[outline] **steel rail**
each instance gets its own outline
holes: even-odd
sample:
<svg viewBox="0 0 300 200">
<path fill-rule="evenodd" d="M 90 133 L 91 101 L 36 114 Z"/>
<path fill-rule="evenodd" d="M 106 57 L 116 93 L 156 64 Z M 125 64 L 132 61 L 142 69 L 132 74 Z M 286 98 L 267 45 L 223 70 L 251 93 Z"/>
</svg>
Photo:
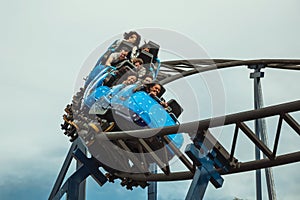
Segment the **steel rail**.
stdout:
<svg viewBox="0 0 300 200">
<path fill-rule="evenodd" d="M 300 151 L 296 152 L 283 155 L 281 155 L 277 157 L 273 160 L 268 159 L 264 159 L 252 161 L 241 163 L 239 163 L 239 167 L 235 168 L 232 169 L 225 173 L 226 172 L 220 172 L 221 175 L 226 175 L 249 171 L 271 167 L 274 167 L 287 164 L 295 163 L 300 161 Z M 143 174 L 131 174 L 122 172 L 116 173 L 114 174 L 120 177 L 125 177 L 130 178 L 137 181 L 168 181 L 189 180 L 193 178 L 193 173 L 189 171 L 183 171 L 181 172 L 174 172 L 168 175 L 162 174 L 151 174 L 147 175 Z"/>
<path fill-rule="evenodd" d="M 161 67 L 166 66 L 179 65 L 186 64 L 193 67 L 189 67 L 191 69 L 164 79 L 160 82 L 163 84 L 166 84 L 173 81 L 177 80 L 180 78 L 208 71 L 233 67 L 253 65 L 263 64 L 268 68 L 291 70 L 300 70 L 300 60 L 275 59 L 270 59 L 248 60 L 230 60 L 226 63 L 225 60 L 220 60 L 222 61 L 215 59 L 216 60 L 203 59 L 205 60 L 198 59 L 194 59 L 196 60 L 184 60 L 170 61 L 162 62 Z M 199 66 L 197 65 L 202 65 L 200 64 L 210 64 L 207 66 Z M 274 64 L 283 64 L 285 65 L 278 66 Z"/>
<path fill-rule="evenodd" d="M 196 133 L 200 130 L 206 130 L 209 128 L 213 128 L 237 123 L 242 122 L 254 120 L 258 118 L 262 118 L 298 111 L 300 110 L 300 100 L 284 103 L 255 110 L 246 111 L 238 113 L 202 120 L 185 123 L 178 125 L 165 127 L 161 128 L 147 129 L 127 131 L 107 132 L 104 134 L 98 134 L 96 137 L 97 140 L 108 140 L 106 139 L 112 140 L 123 139 L 144 138 L 148 138 L 155 135 L 161 136 L 178 133 L 189 133 L 191 134 Z"/>
<path fill-rule="evenodd" d="M 151 135 L 156 134 L 162 136 L 177 133 L 179 129 L 181 133 L 182 132 L 186 132 L 190 133 L 193 132 L 195 133 L 201 130 L 205 130 L 209 128 L 233 124 L 239 125 L 242 122 L 253 120 L 258 118 L 262 118 L 269 117 L 277 115 L 282 116 L 286 114 L 291 112 L 300 111 L 300 100 L 291 102 L 263 108 L 257 110 L 247 111 L 215 118 L 192 122 L 187 123 L 177 126 L 173 126 L 167 127 L 160 129 L 147 129 L 135 131 L 121 132 L 107 132 L 106 134 L 96 135 L 97 140 L 108 139 L 112 140 L 121 139 L 135 138 L 134 135 L 147 137 L 147 135 Z M 287 164 L 300 161 L 300 150 L 299 152 L 282 155 L 274 157 L 258 160 L 246 162 L 242 162 L 238 163 L 238 167 L 230 169 L 227 173 L 221 172 L 219 173 L 224 174 L 230 174 L 248 171 L 281 165 Z M 119 172 L 113 173 L 119 177 L 125 177 L 130 178 L 137 181 L 163 181 L 186 180 L 193 178 L 193 173 L 190 171 L 186 171 L 182 172 L 172 172 L 168 175 L 162 174 L 153 174 L 147 175 L 139 173 L 133 174 L 123 172 Z M 293 126 L 297 126 L 299 129 L 298 124 L 293 123 Z M 197 129 L 194 128 L 197 126 Z"/>
<path fill-rule="evenodd" d="M 281 116 L 289 116 L 288 113 L 298 111 L 300 110 L 300 100 L 291 102 L 267 107 L 256 110 L 247 111 L 208 119 L 190 122 L 174 126 L 152 129 L 135 130 L 131 131 L 108 132 L 96 136 L 96 140 L 103 140 L 131 139 L 136 138 L 135 135 L 139 138 L 147 138 L 154 135 L 161 136 L 178 133 L 184 133 L 195 134 L 200 131 L 209 129 L 210 128 L 223 126 L 235 123 L 236 127 L 243 122 L 277 115 Z M 267 68 L 290 70 L 300 70 L 300 60 L 276 59 L 243 60 L 210 59 L 196 59 L 192 60 L 179 60 L 162 62 L 162 67 L 164 67 L 171 71 L 174 70 L 175 75 L 164 78 L 160 83 L 165 84 L 194 74 L 208 71 L 233 67 L 256 65 L 260 65 L 262 64 Z M 238 163 L 238 167 L 230 169 L 229 171 L 225 173 L 220 171 L 221 174 L 230 174 L 277 166 L 300 161 L 300 151 L 298 152 L 277 156 L 266 151 L 269 156 L 269 158 L 240 163 Z M 190 171 L 185 171 L 181 172 L 173 172 L 168 175 L 164 174 L 131 174 L 124 172 L 119 172 L 113 173 L 117 176 L 131 178 L 137 181 L 164 181 L 185 180 L 193 178 L 193 173 Z M 292 124 L 292 128 L 298 132 L 299 128 L 299 124 L 295 124 L 291 119 L 284 117 L 287 123 Z"/>
</svg>

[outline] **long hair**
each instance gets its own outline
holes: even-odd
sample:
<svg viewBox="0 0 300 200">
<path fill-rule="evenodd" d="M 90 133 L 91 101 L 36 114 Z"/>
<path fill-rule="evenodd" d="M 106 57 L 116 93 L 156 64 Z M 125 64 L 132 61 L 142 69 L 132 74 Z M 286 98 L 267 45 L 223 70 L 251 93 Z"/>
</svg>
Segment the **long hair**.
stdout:
<svg viewBox="0 0 300 200">
<path fill-rule="evenodd" d="M 134 44 L 136 46 L 138 46 L 140 42 L 141 38 L 141 36 L 135 31 L 131 31 L 127 33 L 125 32 L 123 35 L 124 39 L 127 40 L 128 40 L 130 36 L 135 34 L 137 37 L 137 38 Z"/>
</svg>

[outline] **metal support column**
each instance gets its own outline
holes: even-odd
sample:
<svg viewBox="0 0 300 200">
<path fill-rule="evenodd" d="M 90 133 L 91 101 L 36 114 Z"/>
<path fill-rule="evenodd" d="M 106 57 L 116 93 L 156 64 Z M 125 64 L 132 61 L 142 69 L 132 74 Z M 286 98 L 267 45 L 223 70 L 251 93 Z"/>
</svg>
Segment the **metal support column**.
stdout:
<svg viewBox="0 0 300 200">
<path fill-rule="evenodd" d="M 80 200 L 85 200 L 86 198 L 86 180 L 85 180 L 81 182 L 78 189 L 78 195 Z M 83 145 L 82 141 L 80 143 L 79 141 L 77 147 L 86 157 L 87 153 L 87 150 L 85 146 Z M 79 170 L 80 168 L 83 164 L 79 161 L 77 159 L 76 164 L 76 170 Z"/>
<path fill-rule="evenodd" d="M 250 69 L 254 69 L 254 72 L 250 74 L 250 78 L 254 78 L 254 105 L 255 109 L 258 109 L 263 108 L 263 97 L 261 84 L 260 79 L 264 77 L 264 72 L 259 71 L 266 66 L 262 64 L 258 65 L 250 65 L 249 67 Z M 261 139 L 264 144 L 268 146 L 268 140 L 267 136 L 265 120 L 263 119 L 256 119 L 255 122 L 255 130 L 257 137 Z M 270 200 L 276 200 L 276 196 L 275 187 L 273 176 L 271 168 L 266 168 L 265 170 L 267 187 L 268 191 L 268 195 Z M 256 194 L 257 200 L 261 200 L 262 198 L 261 183 L 261 170 L 256 170 L 256 189 L 257 193 Z M 256 159 L 260 161 L 260 150 L 256 146 L 255 151 Z M 265 154 L 263 157 L 266 158 Z"/>
<path fill-rule="evenodd" d="M 59 192 L 60 188 L 62 185 L 64 179 L 71 164 L 73 157 L 73 152 L 79 147 L 82 151 L 82 147 L 84 147 L 80 138 L 77 138 L 72 144 L 67 155 L 60 171 L 55 183 L 51 192 L 49 196 L 49 200 L 53 199 L 55 195 Z M 81 185 L 81 186 L 82 187 L 84 184 Z M 78 166 L 78 161 L 77 164 Z M 84 151 L 85 153 L 85 150 Z"/>
<path fill-rule="evenodd" d="M 107 178 L 104 175 L 99 169 L 100 166 L 98 161 L 94 158 L 88 158 L 86 155 L 86 150 L 80 138 L 77 138 L 73 143 L 69 151 L 65 161 L 60 172 L 48 199 L 51 200 L 60 200 L 65 193 L 68 200 L 85 200 L 85 180 L 90 174 L 97 183 L 101 186 L 107 182 Z M 63 181 L 70 166 L 71 162 L 74 157 L 77 161 L 77 168 L 75 172 L 66 180 L 63 185 Z"/>
<path fill-rule="evenodd" d="M 149 182 L 150 184 L 148 187 L 148 200 L 157 200 L 157 182 L 155 181 L 151 182 Z M 150 166 L 150 172 L 154 174 L 158 173 L 157 172 L 157 165 L 155 163 L 151 163 Z"/>
</svg>

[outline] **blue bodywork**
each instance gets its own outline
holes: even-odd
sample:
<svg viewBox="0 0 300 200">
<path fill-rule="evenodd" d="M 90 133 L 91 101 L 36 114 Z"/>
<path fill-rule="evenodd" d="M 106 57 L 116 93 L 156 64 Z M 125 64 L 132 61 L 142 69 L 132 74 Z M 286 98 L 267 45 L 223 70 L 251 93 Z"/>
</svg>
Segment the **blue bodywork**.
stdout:
<svg viewBox="0 0 300 200">
<path fill-rule="evenodd" d="M 116 111 L 121 116 L 128 121 L 127 125 L 128 129 L 140 127 L 141 128 L 156 128 L 176 125 L 178 123 L 175 117 L 169 113 L 155 100 L 147 93 L 143 91 L 133 92 L 137 85 L 130 85 L 125 87 L 121 84 L 111 88 L 105 86 L 101 86 L 96 88 L 84 101 L 85 106 L 86 106 L 92 110 L 96 109 L 93 114 L 97 114 L 97 107 L 104 110 L 109 109 Z M 180 134 L 175 134 L 173 135 L 168 135 L 169 139 L 171 139 L 177 148 L 181 147 L 183 143 L 183 136 Z"/>
</svg>

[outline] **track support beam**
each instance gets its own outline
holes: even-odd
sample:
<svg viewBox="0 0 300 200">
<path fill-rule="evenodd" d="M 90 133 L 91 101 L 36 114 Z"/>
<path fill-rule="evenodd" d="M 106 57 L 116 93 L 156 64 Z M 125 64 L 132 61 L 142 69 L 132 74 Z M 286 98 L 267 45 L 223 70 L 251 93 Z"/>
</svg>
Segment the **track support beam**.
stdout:
<svg viewBox="0 0 300 200">
<path fill-rule="evenodd" d="M 217 156 L 216 152 L 212 151 L 207 151 L 206 147 L 201 146 L 201 150 L 197 148 L 194 144 L 189 144 L 186 148 L 185 152 L 191 159 L 196 164 L 197 168 L 193 178 L 193 180 L 190 187 L 186 197 L 186 200 L 198 200 L 203 199 L 203 197 L 209 181 L 217 188 L 221 187 L 223 183 L 223 179 L 217 171 L 215 167 L 217 165 L 220 163 L 216 158 Z M 221 167 L 223 166 L 219 166 L 217 167 Z"/>
<path fill-rule="evenodd" d="M 94 157 L 88 158 L 83 151 L 80 145 L 80 138 L 77 138 L 75 142 L 72 145 L 70 149 L 68 154 L 67 159 L 64 164 L 59 176 L 49 197 L 49 200 L 60 200 L 66 192 L 66 200 L 81 200 L 85 199 L 85 195 L 83 193 L 82 188 L 82 184 L 90 174 L 94 179 L 100 186 L 104 185 L 107 181 L 107 179 L 103 173 L 99 169 L 100 166 L 98 161 Z M 81 164 L 79 168 L 66 180 L 62 187 L 61 186 L 64 178 L 70 165 L 72 158 L 76 158 L 77 162 Z"/>
</svg>

